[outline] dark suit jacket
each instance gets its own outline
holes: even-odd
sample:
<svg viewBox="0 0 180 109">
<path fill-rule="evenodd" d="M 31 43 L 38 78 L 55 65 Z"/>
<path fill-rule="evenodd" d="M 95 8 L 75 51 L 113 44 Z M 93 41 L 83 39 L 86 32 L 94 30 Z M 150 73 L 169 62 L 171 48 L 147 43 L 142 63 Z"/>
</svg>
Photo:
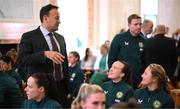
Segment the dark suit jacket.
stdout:
<svg viewBox="0 0 180 109">
<path fill-rule="evenodd" d="M 162 65 L 166 71 L 166 74 L 172 79 L 176 66 L 177 62 L 176 47 L 176 45 L 175 40 L 172 39 L 164 36 L 163 34 L 159 34 L 155 36 L 154 37 L 147 40 L 146 51 L 147 49 L 148 60 L 148 64 L 155 63 Z"/>
<path fill-rule="evenodd" d="M 39 72 L 50 73 L 52 74 L 53 70 L 53 62 L 49 59 L 44 56 L 44 51 L 49 50 L 48 44 L 47 43 L 39 27 L 38 28 L 29 32 L 24 33 L 22 36 L 21 41 L 19 47 L 18 64 L 22 66 L 27 66 L 28 68 L 28 73 L 30 73 L 30 74 Z M 57 33 L 55 33 L 55 36 L 58 42 L 61 49 L 61 54 L 65 56 L 65 59 L 63 63 L 62 64 L 63 68 L 63 72 L 64 76 L 67 81 L 69 80 L 68 71 L 68 64 L 66 48 L 66 44 L 64 39 L 63 36 Z"/>
<path fill-rule="evenodd" d="M 177 43 L 177 55 L 180 56 L 180 38 Z"/>
</svg>

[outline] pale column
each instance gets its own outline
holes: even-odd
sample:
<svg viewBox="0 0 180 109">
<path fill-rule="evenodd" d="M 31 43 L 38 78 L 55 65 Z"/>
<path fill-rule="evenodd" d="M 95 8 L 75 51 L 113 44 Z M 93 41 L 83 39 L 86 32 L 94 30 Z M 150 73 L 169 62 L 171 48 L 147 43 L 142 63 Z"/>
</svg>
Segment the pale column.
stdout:
<svg viewBox="0 0 180 109">
<path fill-rule="evenodd" d="M 116 33 L 117 34 L 120 30 L 120 29 L 124 28 L 128 29 L 127 19 L 130 14 L 139 14 L 140 16 L 140 0 L 109 0 L 109 19 L 108 17 L 109 21 L 109 35 L 108 33 L 109 39 L 112 39 Z"/>
<path fill-rule="evenodd" d="M 102 42 L 106 40 L 110 40 L 111 41 L 115 34 L 119 32 L 120 30 L 120 29 L 124 28 L 128 29 L 127 19 L 129 15 L 135 13 L 140 15 L 140 0 L 95 0 L 94 3 L 94 39 L 94 43 L 98 48 L 102 43 Z"/>
<path fill-rule="evenodd" d="M 96 44 L 96 48 L 99 48 L 104 42 L 104 41 L 108 39 L 108 20 L 109 22 L 108 17 L 108 0 L 95 0 L 94 5 L 94 34 L 95 38 L 94 36 L 95 39 L 94 44 Z"/>
<path fill-rule="evenodd" d="M 172 35 L 172 31 L 173 32 L 178 28 L 180 28 L 180 6 L 179 8 L 180 4 L 180 0 L 159 0 L 159 4 L 158 15 L 159 13 L 158 20 L 158 24 L 163 24 L 169 27 L 169 34 L 167 35 L 171 36 Z"/>
</svg>

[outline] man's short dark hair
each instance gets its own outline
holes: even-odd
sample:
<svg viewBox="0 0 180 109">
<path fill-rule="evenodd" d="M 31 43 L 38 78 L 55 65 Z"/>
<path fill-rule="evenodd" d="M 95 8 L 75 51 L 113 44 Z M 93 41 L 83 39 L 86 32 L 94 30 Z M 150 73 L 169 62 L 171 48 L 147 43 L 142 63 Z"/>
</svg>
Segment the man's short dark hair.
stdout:
<svg viewBox="0 0 180 109">
<path fill-rule="evenodd" d="M 129 16 L 128 19 L 128 24 L 131 24 L 132 19 L 141 19 L 141 17 L 140 16 L 136 14 L 133 14 Z"/>
<path fill-rule="evenodd" d="M 43 20 L 43 16 L 47 15 L 48 16 L 49 15 L 49 11 L 53 9 L 58 9 L 60 7 L 50 4 L 47 5 L 41 8 L 40 13 L 40 20 L 42 24 Z"/>
</svg>

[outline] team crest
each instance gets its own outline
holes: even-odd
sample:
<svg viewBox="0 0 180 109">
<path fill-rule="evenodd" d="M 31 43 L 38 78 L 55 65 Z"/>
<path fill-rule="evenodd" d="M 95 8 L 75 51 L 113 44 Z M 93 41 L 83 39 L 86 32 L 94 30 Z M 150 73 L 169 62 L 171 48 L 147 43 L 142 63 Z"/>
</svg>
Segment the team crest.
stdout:
<svg viewBox="0 0 180 109">
<path fill-rule="evenodd" d="M 121 98 L 123 95 L 124 94 L 120 91 L 116 93 L 116 97 L 119 98 Z"/>
<path fill-rule="evenodd" d="M 143 46 L 143 42 L 139 42 L 139 47 L 142 48 L 143 48 L 144 44 Z"/>
<path fill-rule="evenodd" d="M 153 103 L 153 107 L 156 109 L 161 107 L 161 102 L 159 100 L 155 100 Z"/>
<path fill-rule="evenodd" d="M 74 72 L 72 75 L 72 77 L 73 79 L 76 75 Z"/>
</svg>

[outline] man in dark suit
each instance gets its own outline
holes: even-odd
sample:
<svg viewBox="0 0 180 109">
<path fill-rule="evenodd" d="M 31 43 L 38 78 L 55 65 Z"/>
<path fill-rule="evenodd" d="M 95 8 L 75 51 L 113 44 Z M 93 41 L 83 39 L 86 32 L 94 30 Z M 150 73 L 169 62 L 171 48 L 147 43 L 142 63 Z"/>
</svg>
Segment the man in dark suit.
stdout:
<svg viewBox="0 0 180 109">
<path fill-rule="evenodd" d="M 69 91 L 69 83 L 68 68 L 68 64 L 66 48 L 66 44 L 64 39 L 63 36 L 55 32 L 57 30 L 60 23 L 60 15 L 58 11 L 58 7 L 50 4 L 41 8 L 40 12 L 40 16 L 41 24 L 37 29 L 27 32 L 22 35 L 21 41 L 19 47 L 18 64 L 21 66 L 27 66 L 28 68 L 28 72 L 31 76 L 32 73 L 36 73 L 40 72 L 49 73 L 53 75 L 56 81 L 57 85 L 58 86 L 61 98 L 61 104 L 65 107 L 66 107 L 66 103 L 67 95 Z M 60 75 L 61 76 L 57 78 L 56 74 Z M 60 69 L 61 70 L 56 70 L 56 68 Z M 54 49 L 55 47 L 56 45 L 56 49 Z M 53 40 L 54 42 L 51 41 Z"/>
<path fill-rule="evenodd" d="M 158 25 L 155 30 L 154 37 L 151 38 L 147 40 L 146 47 L 148 58 L 148 64 L 155 63 L 162 65 L 163 67 L 166 71 L 166 73 L 172 82 L 174 83 L 174 74 L 177 62 L 176 47 L 175 40 L 172 39 L 165 36 L 166 30 L 164 25 Z"/>
</svg>

